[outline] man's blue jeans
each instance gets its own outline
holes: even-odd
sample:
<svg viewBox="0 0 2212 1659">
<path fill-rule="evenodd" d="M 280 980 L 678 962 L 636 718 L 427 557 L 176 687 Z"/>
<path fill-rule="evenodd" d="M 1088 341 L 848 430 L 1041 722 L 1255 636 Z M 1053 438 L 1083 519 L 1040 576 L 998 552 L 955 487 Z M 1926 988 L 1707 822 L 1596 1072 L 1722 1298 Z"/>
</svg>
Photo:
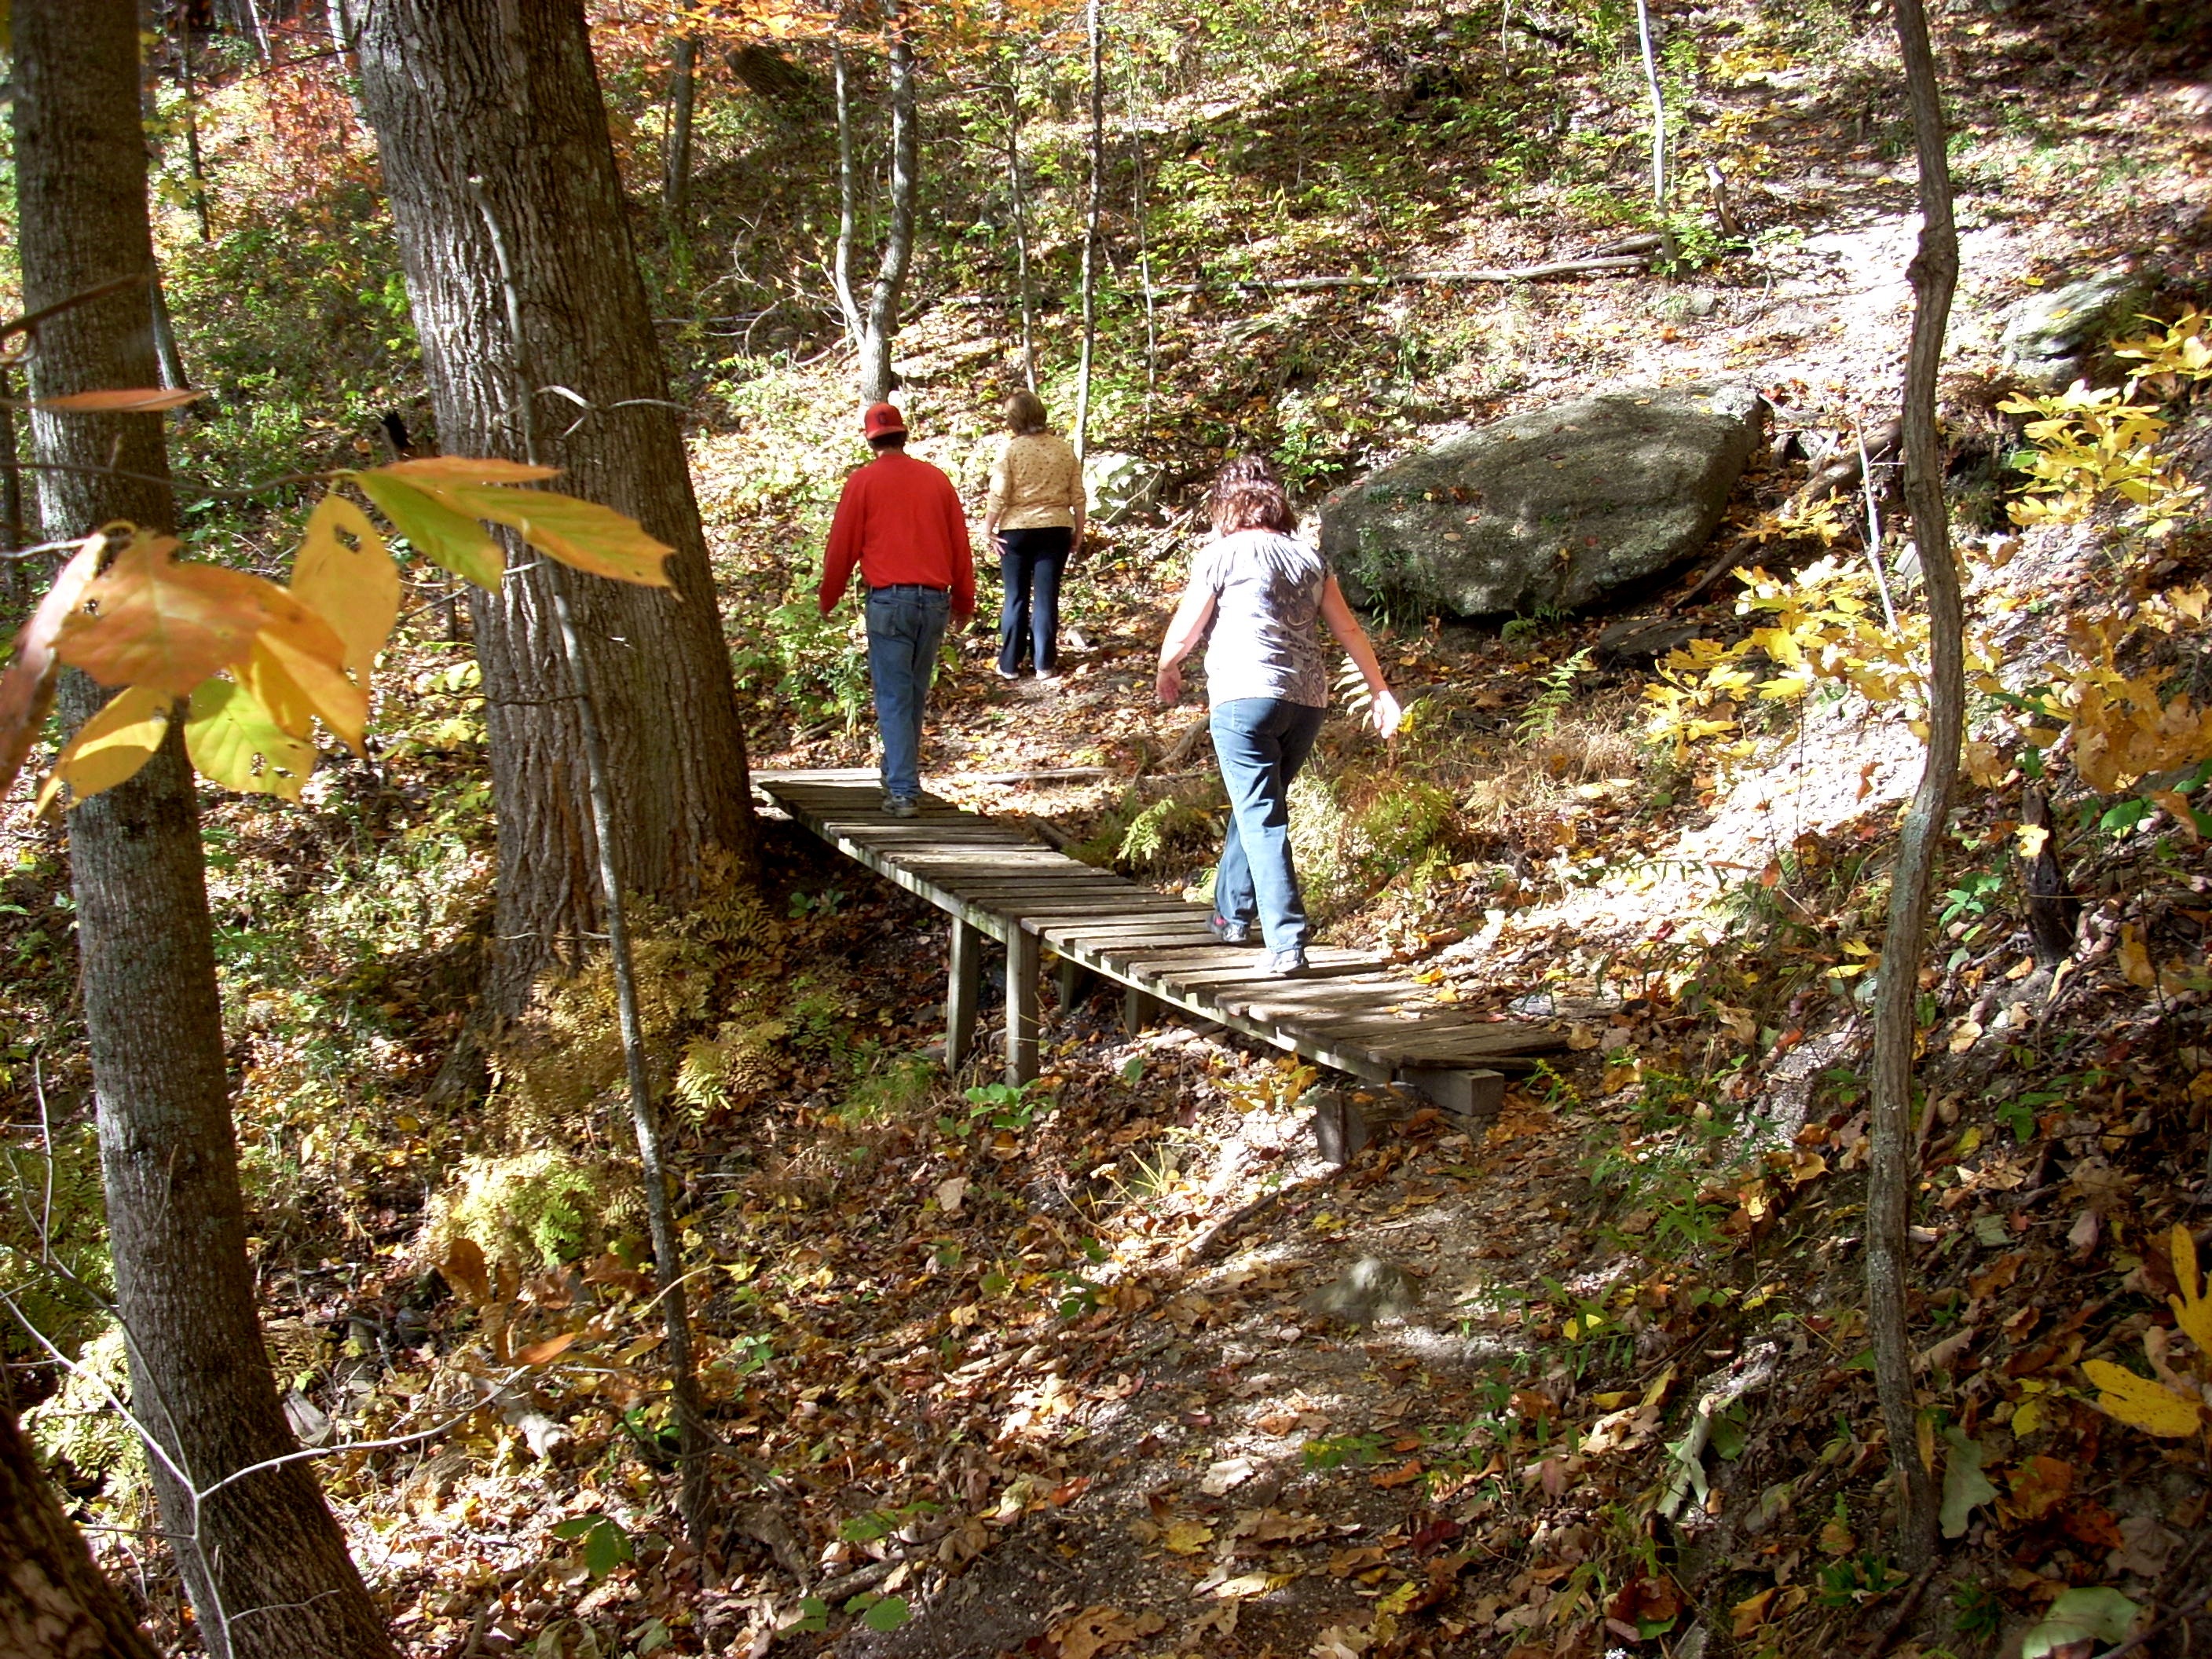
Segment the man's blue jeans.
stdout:
<svg viewBox="0 0 2212 1659">
<path fill-rule="evenodd" d="M 920 746 L 925 703 L 949 616 L 949 596 L 943 591 L 922 586 L 900 586 L 870 589 L 865 608 L 871 681 L 883 753 L 882 775 L 885 792 L 892 797 L 912 799 L 921 793 Z"/>
<path fill-rule="evenodd" d="M 1289 835 L 1288 796 L 1291 784 L 1309 757 L 1323 721 L 1324 709 L 1276 699 L 1255 698 L 1225 701 L 1211 709 L 1211 732 L 1233 815 L 1216 874 L 1214 908 L 1226 921 L 1260 923 L 1267 950 L 1277 952 L 1305 946 L 1310 929 L 1293 862 Z"/>
</svg>

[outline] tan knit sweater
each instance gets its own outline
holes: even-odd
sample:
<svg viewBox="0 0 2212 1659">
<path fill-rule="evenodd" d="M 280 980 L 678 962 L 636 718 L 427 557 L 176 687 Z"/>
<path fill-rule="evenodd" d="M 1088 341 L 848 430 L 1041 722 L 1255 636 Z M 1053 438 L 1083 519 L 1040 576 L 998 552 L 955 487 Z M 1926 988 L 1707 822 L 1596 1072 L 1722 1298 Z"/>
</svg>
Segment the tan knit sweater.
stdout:
<svg viewBox="0 0 2212 1659">
<path fill-rule="evenodd" d="M 1073 526 L 1085 501 L 1081 468 L 1070 445 L 1054 433 L 1013 435 L 1003 447 L 990 473 L 988 513 L 997 517 L 999 529 L 1011 530 Z"/>
</svg>

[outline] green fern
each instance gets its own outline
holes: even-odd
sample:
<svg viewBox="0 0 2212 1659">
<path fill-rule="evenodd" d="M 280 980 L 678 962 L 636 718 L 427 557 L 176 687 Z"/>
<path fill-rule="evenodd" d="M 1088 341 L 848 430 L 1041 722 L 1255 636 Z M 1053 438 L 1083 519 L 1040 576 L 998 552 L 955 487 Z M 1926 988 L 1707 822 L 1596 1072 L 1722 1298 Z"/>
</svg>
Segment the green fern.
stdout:
<svg viewBox="0 0 2212 1659">
<path fill-rule="evenodd" d="M 1516 739 L 1524 742 L 1550 732 L 1561 713 L 1573 702 L 1576 682 L 1588 668 L 1592 651 L 1588 647 L 1581 648 L 1547 672 L 1541 678 L 1542 689 L 1516 726 Z"/>
</svg>

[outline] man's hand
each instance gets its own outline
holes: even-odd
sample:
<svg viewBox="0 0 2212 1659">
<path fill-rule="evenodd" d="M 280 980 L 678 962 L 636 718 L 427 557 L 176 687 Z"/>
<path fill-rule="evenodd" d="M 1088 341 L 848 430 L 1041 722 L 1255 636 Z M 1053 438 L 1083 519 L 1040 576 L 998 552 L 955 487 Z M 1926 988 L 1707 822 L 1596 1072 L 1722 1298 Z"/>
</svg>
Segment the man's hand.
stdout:
<svg viewBox="0 0 2212 1659">
<path fill-rule="evenodd" d="M 836 602 L 830 599 L 817 598 L 819 614 L 824 618 L 830 617 L 835 609 Z"/>
<path fill-rule="evenodd" d="M 1156 689 L 1159 702 L 1165 706 L 1173 706 L 1179 702 L 1182 693 L 1182 676 L 1180 665 L 1173 664 L 1163 664 L 1158 671 Z"/>
<path fill-rule="evenodd" d="M 973 621 L 975 613 L 972 608 L 965 611 L 955 610 L 951 612 L 951 621 L 956 629 L 966 629 Z"/>
</svg>

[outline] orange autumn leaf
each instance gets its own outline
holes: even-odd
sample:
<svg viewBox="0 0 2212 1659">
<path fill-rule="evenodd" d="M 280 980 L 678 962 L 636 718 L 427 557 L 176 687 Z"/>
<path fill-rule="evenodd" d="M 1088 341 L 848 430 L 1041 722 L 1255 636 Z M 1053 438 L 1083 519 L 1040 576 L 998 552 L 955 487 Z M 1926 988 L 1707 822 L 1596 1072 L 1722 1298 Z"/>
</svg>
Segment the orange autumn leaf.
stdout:
<svg viewBox="0 0 2212 1659">
<path fill-rule="evenodd" d="M 517 1364 L 526 1366 L 543 1365 L 568 1350 L 577 1341 L 580 1333 L 567 1332 L 518 1350 L 514 1357 Z"/>
<path fill-rule="evenodd" d="M 206 394 L 200 389 L 127 388 L 85 392 L 32 400 L 27 406 L 37 409 L 67 412 L 106 414 L 164 411 L 188 405 Z"/>
<path fill-rule="evenodd" d="M 15 655 L 0 682 L 0 794 L 11 787 L 50 709 L 59 664 L 56 648 L 64 622 L 80 603 L 83 592 L 94 579 L 106 542 L 105 534 L 95 534 L 87 540 L 58 574 L 35 611 L 18 633 Z"/>
<path fill-rule="evenodd" d="M 106 684 L 145 685 L 182 697 L 216 670 L 248 656 L 255 636 L 276 614 L 288 597 L 276 585 L 253 575 L 211 565 L 175 562 L 176 539 L 140 531 L 106 571 L 83 590 L 82 605 L 63 621 L 58 652 L 61 659 Z"/>
</svg>

